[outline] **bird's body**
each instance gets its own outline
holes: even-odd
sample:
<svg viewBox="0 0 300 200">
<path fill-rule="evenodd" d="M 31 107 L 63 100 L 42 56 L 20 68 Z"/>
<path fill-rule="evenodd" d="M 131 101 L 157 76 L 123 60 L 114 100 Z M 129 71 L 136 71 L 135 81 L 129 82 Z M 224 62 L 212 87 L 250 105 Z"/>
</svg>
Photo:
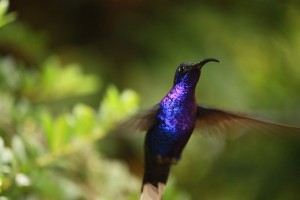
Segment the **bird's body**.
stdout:
<svg viewBox="0 0 300 200">
<path fill-rule="evenodd" d="M 296 133 L 300 134 L 300 128 L 272 123 L 225 111 L 218 109 L 208 108 L 198 105 L 195 98 L 195 89 L 200 77 L 202 66 L 209 61 L 220 62 L 212 58 L 208 58 L 196 63 L 189 62 L 180 64 L 176 71 L 173 86 L 166 96 L 161 100 L 159 104 L 155 106 L 145 114 L 131 120 L 130 124 L 134 123 L 139 130 L 147 131 L 145 142 L 145 162 L 143 183 L 141 200 L 157 200 L 161 199 L 164 186 L 166 184 L 169 174 L 171 165 L 178 161 L 184 148 L 195 128 L 199 128 L 203 130 L 213 127 L 220 130 L 226 134 L 233 134 L 232 129 L 239 127 L 251 129 L 255 128 L 262 132 Z"/>
<path fill-rule="evenodd" d="M 179 86 L 175 85 L 167 95 L 160 103 L 160 107 L 159 111 L 157 115 L 157 123 L 147 134 L 147 140 L 146 145 L 154 144 L 152 147 L 156 155 L 159 155 L 163 157 L 168 157 L 176 159 L 179 158 L 183 147 L 189 138 L 194 128 L 196 120 L 197 105 L 195 99 L 194 91 L 188 91 L 190 90 L 194 90 L 194 88 L 184 89 L 178 89 Z"/>
<path fill-rule="evenodd" d="M 158 111 L 155 117 L 156 118 L 156 122 L 147 132 L 145 143 L 145 168 L 143 184 L 144 186 L 150 183 L 153 187 L 148 190 L 152 190 L 158 188 L 156 192 L 151 191 L 152 193 L 152 199 L 159 199 L 161 195 L 159 190 L 159 185 L 164 185 L 167 181 L 171 164 L 175 163 L 180 157 L 182 151 L 189 139 L 194 129 L 196 121 L 197 107 L 195 96 L 195 89 L 200 76 L 200 71 L 197 66 L 196 63 L 184 63 L 177 69 L 173 86 L 166 96 L 160 101 Z M 192 66 L 192 64 L 196 66 L 192 69 L 188 70 L 188 74 L 184 72 L 180 72 L 181 69 Z M 149 192 L 145 188 L 142 188 L 143 192 Z M 158 194 L 158 197 L 153 197 L 153 194 Z M 213 59 L 208 61 L 217 61 Z"/>
</svg>

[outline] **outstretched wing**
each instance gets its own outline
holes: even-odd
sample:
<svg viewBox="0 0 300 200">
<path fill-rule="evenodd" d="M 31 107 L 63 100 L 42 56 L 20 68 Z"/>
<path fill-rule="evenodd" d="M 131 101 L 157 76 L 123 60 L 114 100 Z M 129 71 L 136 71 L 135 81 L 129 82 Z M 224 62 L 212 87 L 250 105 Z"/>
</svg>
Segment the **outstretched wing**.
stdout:
<svg viewBox="0 0 300 200">
<path fill-rule="evenodd" d="M 281 135 L 285 135 L 300 134 L 300 128 L 270 122 L 230 112 L 218 109 L 208 108 L 198 105 L 197 110 L 197 119 L 195 127 L 196 128 L 200 129 L 200 132 L 209 135 L 213 135 L 231 137 L 235 137 L 243 133 L 247 132 L 271 134 Z"/>
<path fill-rule="evenodd" d="M 143 112 L 140 112 L 134 116 L 123 122 L 119 125 L 122 127 L 133 129 L 140 131 L 146 131 L 152 127 L 155 123 L 156 119 L 156 116 L 158 112 L 160 107 L 158 103 L 151 108 L 150 109 Z"/>
</svg>

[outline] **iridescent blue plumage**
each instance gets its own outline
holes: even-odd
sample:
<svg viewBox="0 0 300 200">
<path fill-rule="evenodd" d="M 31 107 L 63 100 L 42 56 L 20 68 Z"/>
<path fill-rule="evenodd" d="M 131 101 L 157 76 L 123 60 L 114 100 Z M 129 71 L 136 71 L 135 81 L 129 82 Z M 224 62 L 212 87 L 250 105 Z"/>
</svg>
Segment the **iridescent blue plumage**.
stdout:
<svg viewBox="0 0 300 200">
<path fill-rule="evenodd" d="M 157 124 L 155 128 L 148 133 L 150 136 L 149 140 L 154 144 L 152 148 L 157 155 L 165 156 L 172 158 L 179 158 L 181 153 L 182 149 L 186 143 L 190 136 L 193 131 L 195 125 L 197 108 L 195 97 L 195 88 L 200 76 L 200 70 L 196 68 L 188 71 L 184 73 L 179 72 L 179 69 L 184 66 L 188 66 L 185 64 L 181 64 L 177 70 L 175 75 L 174 84 L 172 88 L 165 97 L 161 100 L 160 104 L 160 109 L 157 115 Z M 196 63 L 189 63 L 190 67 Z"/>
<path fill-rule="evenodd" d="M 179 66 L 176 71 L 173 86 L 166 96 L 161 101 L 159 104 L 159 108 L 155 117 L 155 123 L 147 132 L 145 143 L 145 173 L 143 182 L 145 186 L 148 183 L 158 188 L 159 183 L 165 184 L 168 178 L 170 168 L 171 164 L 178 160 L 184 147 L 189 139 L 193 131 L 196 122 L 197 108 L 195 97 L 195 89 L 199 79 L 201 71 L 201 67 L 207 62 L 212 61 L 218 61 L 214 59 L 206 59 L 198 63 L 184 63 Z"/>
</svg>

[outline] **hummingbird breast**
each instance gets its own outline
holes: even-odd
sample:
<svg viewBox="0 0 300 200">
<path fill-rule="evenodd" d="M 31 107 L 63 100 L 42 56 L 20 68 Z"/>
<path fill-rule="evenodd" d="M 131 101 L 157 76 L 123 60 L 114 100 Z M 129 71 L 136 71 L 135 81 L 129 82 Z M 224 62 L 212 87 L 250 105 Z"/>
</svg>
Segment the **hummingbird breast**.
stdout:
<svg viewBox="0 0 300 200">
<path fill-rule="evenodd" d="M 173 87 L 163 100 L 160 103 L 161 110 L 158 115 L 158 119 L 163 127 L 176 134 L 181 134 L 193 130 L 195 124 L 196 118 L 197 106 L 194 93 L 194 89 L 189 88 L 185 85 L 177 85 Z"/>
<path fill-rule="evenodd" d="M 196 119 L 197 106 L 195 100 L 194 94 L 184 93 L 175 94 L 171 90 L 168 94 L 160 103 L 160 109 L 157 116 L 157 124 L 153 128 L 149 130 L 146 139 L 148 144 L 145 144 L 152 147 L 156 155 L 168 157 L 179 158 L 182 150 L 190 137 L 193 131 L 195 125 Z"/>
<path fill-rule="evenodd" d="M 187 133 L 193 130 L 195 124 L 197 107 L 195 102 L 194 101 L 188 102 L 189 101 L 182 102 L 175 100 L 171 99 L 167 99 L 168 100 L 165 100 L 163 106 L 161 103 L 161 109 L 158 115 L 159 126 L 167 132 L 172 133 L 175 135 L 179 136 L 183 134 Z"/>
</svg>

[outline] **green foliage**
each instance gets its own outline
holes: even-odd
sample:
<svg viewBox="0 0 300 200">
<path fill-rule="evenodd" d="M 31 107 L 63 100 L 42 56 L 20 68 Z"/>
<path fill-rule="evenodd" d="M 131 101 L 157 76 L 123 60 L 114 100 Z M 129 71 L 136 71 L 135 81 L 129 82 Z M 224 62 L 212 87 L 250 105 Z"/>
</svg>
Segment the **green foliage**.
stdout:
<svg viewBox="0 0 300 200">
<path fill-rule="evenodd" d="M 12 151 L 8 148 L 4 146 L 4 142 L 0 136 L 0 153 L 1 151 L 0 158 L 0 193 L 4 190 L 8 188 L 10 186 L 10 182 L 12 174 L 12 169 L 13 155 Z"/>
<path fill-rule="evenodd" d="M 93 75 L 87 75 L 83 76 L 82 74 L 80 65 L 76 64 L 70 64 L 63 67 L 59 59 L 55 57 L 50 57 L 52 58 L 47 59 L 41 67 L 41 72 L 36 72 L 22 73 L 21 87 L 22 95 L 34 101 L 47 100 L 52 100 L 56 98 L 60 98 L 72 95 L 80 95 L 87 94 L 93 92 L 97 90 L 99 86 L 99 82 L 97 78 Z"/>
<path fill-rule="evenodd" d="M 83 74 L 80 64 L 71 64 L 63 65 L 57 56 L 52 56 L 42 63 L 38 70 L 27 69 L 24 65 L 19 64 L 13 57 L 0 57 L 0 190 L 0 199 L 94 199 L 100 197 L 106 199 L 136 199 L 139 194 L 139 181 L 131 175 L 125 165 L 118 161 L 110 161 L 100 155 L 93 147 L 94 143 L 105 136 L 116 123 L 137 109 L 138 95 L 129 89 L 121 93 L 113 86 L 109 87 L 103 101 L 98 109 L 94 110 L 91 106 L 81 103 L 76 104 L 71 111 L 60 112 L 55 115 L 44 102 L 49 102 L 72 96 L 78 96 L 95 93 L 99 88 L 99 78 L 94 75 Z M 9 1 L 1 0 L 0 5 L 0 26 L 14 19 L 14 14 L 5 14 Z M 120 116 L 108 118 L 107 115 Z M 37 107 L 36 102 L 41 102 Z M 114 192 L 117 187 L 119 192 Z M 73 166 L 81 166 L 75 169 Z"/>
<path fill-rule="evenodd" d="M 0 3 L 0 27 L 1 27 L 14 20 L 15 20 L 16 16 L 16 14 L 15 13 L 11 13 L 7 14 L 8 7 L 9 5 L 9 1 L 7 0 L 1 0 Z"/>
<path fill-rule="evenodd" d="M 94 142 L 104 137 L 116 123 L 136 110 L 138 102 L 137 94 L 130 90 L 126 90 L 121 93 L 113 86 L 109 87 L 102 103 L 98 110 L 81 103 L 76 104 L 71 112 L 68 111 L 53 115 L 47 107 L 42 106 L 34 106 L 33 102 L 46 97 L 50 100 L 72 95 L 86 94 L 95 91 L 97 80 L 95 76 L 82 75 L 79 66 L 69 65 L 63 68 L 58 67 L 54 64 L 48 65 L 49 61 L 42 68 L 42 72 L 37 77 L 38 72 L 19 70 L 12 58 L 1 58 L 2 67 L 0 71 L 1 78 L 0 109 L 2 114 L 0 118 L 0 151 L 0 163 L 1 191 L 4 196 L 18 199 L 25 194 L 28 199 L 32 198 L 45 199 L 47 195 L 53 199 L 76 199 L 80 197 L 90 199 L 85 194 L 84 190 L 76 180 L 76 176 L 80 176 L 80 173 L 87 173 L 87 177 L 81 180 L 87 184 L 96 184 L 95 176 L 101 179 L 105 190 L 96 190 L 94 195 L 99 195 L 109 199 L 114 198 L 122 199 L 123 193 L 113 193 L 113 188 L 117 187 L 134 197 L 138 195 L 139 182 L 129 174 L 124 164 L 107 161 L 103 158 L 98 158 L 97 154 L 92 147 Z M 75 163 L 81 165 L 83 161 L 98 166 L 98 170 L 86 171 L 75 169 L 74 175 L 70 178 L 68 174 L 69 166 Z M 21 83 L 23 78 L 28 80 L 33 77 L 31 88 Z M 5 139 L 6 143 L 10 144 L 11 148 L 5 147 L 1 136 Z M 109 183 L 116 178 L 126 182 Z M 21 95 L 17 100 L 12 97 L 17 93 Z M 8 79 L 8 73 L 12 74 L 15 79 Z M 30 90 L 33 98 L 27 97 Z M 86 170 L 91 170 L 91 166 L 85 166 Z M 64 171 L 63 174 L 58 173 L 57 169 Z M 106 118 L 110 115 L 119 117 Z M 106 173 L 99 174 L 99 169 Z M 59 89 L 57 79 L 61 85 Z M 85 156 L 88 150 L 89 157 Z M 134 184 L 128 185 L 127 181 Z M 80 91 L 75 91 L 77 87 Z M 116 170 L 115 178 L 113 177 Z"/>
<path fill-rule="evenodd" d="M 37 65 L 37 68 L 43 64 L 39 64 L 51 55 L 51 53 L 47 47 L 48 39 L 46 35 L 42 32 L 38 32 L 33 30 L 28 26 L 24 24 L 17 21 L 13 22 L 1 28 L 0 35 L 0 45 L 2 49 L 11 55 L 17 60 L 21 60 L 27 65 Z"/>
</svg>

